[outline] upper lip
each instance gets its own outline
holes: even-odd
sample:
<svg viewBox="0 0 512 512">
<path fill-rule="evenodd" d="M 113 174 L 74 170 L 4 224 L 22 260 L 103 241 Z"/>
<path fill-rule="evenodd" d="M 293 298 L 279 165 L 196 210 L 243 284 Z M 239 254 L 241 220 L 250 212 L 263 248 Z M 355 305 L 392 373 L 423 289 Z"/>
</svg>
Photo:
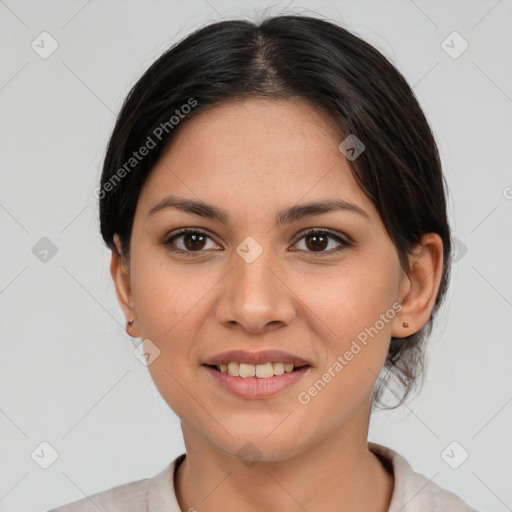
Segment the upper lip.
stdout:
<svg viewBox="0 0 512 512">
<path fill-rule="evenodd" d="M 246 364 L 251 364 L 255 365 L 262 364 L 269 362 L 274 363 L 274 362 L 289 363 L 295 366 L 302 366 L 309 365 L 309 362 L 295 355 L 277 350 L 266 350 L 255 352 L 251 352 L 243 350 L 234 350 L 219 354 L 207 359 L 202 363 L 205 365 L 212 365 L 227 364 L 231 362 L 236 362 Z"/>
</svg>

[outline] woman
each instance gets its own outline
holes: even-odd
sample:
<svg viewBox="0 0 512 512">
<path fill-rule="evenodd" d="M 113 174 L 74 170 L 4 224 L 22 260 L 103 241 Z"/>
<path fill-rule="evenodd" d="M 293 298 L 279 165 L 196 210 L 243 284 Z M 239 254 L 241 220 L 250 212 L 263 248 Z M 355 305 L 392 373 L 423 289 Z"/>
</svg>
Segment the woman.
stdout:
<svg viewBox="0 0 512 512">
<path fill-rule="evenodd" d="M 148 69 L 128 95 L 112 133 L 98 190 L 102 236 L 112 252 L 111 272 L 130 336 L 143 339 L 141 352 L 160 394 L 181 419 L 186 451 L 156 476 L 103 491 L 55 511 L 266 511 L 472 511 L 461 499 L 413 471 L 405 459 L 393 450 L 367 441 L 370 412 L 381 403 L 384 388 L 394 383 L 402 403 L 422 378 L 423 347 L 448 285 L 451 245 L 440 159 L 431 130 L 408 84 L 391 63 L 374 48 L 338 25 L 305 16 L 278 16 L 256 23 L 239 20 L 210 24 L 173 46 Z"/>
</svg>

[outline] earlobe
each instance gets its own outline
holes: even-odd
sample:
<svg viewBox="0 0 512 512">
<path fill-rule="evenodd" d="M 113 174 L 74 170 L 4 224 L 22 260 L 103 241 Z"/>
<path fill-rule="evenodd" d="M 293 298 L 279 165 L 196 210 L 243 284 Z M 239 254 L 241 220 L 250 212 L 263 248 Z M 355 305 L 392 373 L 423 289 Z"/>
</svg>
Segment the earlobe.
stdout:
<svg viewBox="0 0 512 512">
<path fill-rule="evenodd" d="M 429 233 L 424 235 L 409 257 L 410 271 L 403 279 L 400 290 L 400 300 L 402 307 L 394 322 L 392 330 L 392 337 L 401 338 L 409 336 L 420 330 L 428 321 L 435 303 L 441 280 L 443 268 L 443 244 L 439 235 L 435 233 Z"/>
<path fill-rule="evenodd" d="M 125 316 L 128 325 L 132 326 L 135 315 L 131 290 L 129 266 L 126 259 L 123 254 L 119 236 L 116 233 L 113 238 L 117 251 L 112 249 L 111 258 L 110 270 L 116 291 L 117 298 Z"/>
</svg>

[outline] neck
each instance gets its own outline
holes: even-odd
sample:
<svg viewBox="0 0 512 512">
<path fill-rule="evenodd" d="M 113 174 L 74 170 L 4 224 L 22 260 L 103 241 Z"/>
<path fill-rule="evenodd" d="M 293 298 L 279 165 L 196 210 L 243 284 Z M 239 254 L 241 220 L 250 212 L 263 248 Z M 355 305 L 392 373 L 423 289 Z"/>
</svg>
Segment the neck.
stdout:
<svg viewBox="0 0 512 512">
<path fill-rule="evenodd" d="M 206 509 L 210 512 L 223 512 L 227 510 L 243 510 L 247 512 L 258 512 L 262 510 L 278 510 L 285 512 L 332 510 L 343 512 L 362 510 L 369 512 L 387 512 L 393 491 L 394 480 L 377 456 L 367 449 L 367 431 L 361 429 L 359 436 L 334 434 L 326 437 L 315 446 L 282 460 L 260 460 L 251 465 L 230 454 L 223 452 L 201 437 L 192 435 L 184 428 L 187 455 L 175 473 L 175 486 L 178 502 L 182 510 Z"/>
</svg>

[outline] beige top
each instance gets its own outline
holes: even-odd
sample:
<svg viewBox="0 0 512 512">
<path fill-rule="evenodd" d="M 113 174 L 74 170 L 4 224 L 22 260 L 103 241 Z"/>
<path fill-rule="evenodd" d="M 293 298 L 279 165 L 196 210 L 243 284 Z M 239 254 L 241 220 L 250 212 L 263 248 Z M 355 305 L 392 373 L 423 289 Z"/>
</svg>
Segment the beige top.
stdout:
<svg viewBox="0 0 512 512">
<path fill-rule="evenodd" d="M 51 512 L 182 512 L 178 504 L 174 489 L 174 470 L 183 460 L 186 454 L 181 454 L 159 473 L 153 477 L 123 484 L 50 511 Z M 406 460 L 396 452 L 386 447 L 373 443 L 368 443 L 369 449 L 378 456 L 389 469 L 393 471 L 395 482 L 392 498 L 388 512 L 426 512 L 443 511 L 458 512 L 477 512 L 454 494 L 442 488 L 422 475 L 415 472 Z"/>
</svg>

